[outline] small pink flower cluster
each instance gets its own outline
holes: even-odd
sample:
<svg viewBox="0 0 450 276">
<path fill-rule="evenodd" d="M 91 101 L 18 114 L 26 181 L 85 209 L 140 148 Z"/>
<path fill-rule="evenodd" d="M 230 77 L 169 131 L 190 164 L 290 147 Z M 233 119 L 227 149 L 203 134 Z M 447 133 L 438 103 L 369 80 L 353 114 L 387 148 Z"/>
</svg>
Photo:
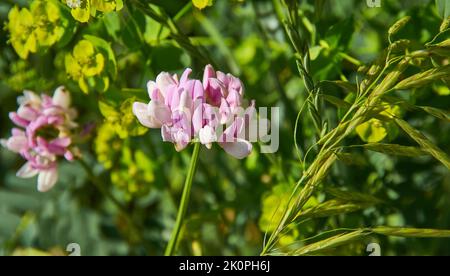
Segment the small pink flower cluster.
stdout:
<svg viewBox="0 0 450 276">
<path fill-rule="evenodd" d="M 74 158 L 74 153 L 76 149 L 69 149 L 72 143 L 71 134 L 71 130 L 78 126 L 74 121 L 77 115 L 76 111 L 69 106 L 71 101 L 69 92 L 63 87 L 58 87 L 52 97 L 44 94 L 40 96 L 30 91 L 25 91 L 23 96 L 18 98 L 19 107 L 17 111 L 9 114 L 10 119 L 20 128 L 16 128 L 12 129 L 12 137 L 6 140 L 1 140 L 1 145 L 12 151 L 18 153 L 27 161 L 17 173 L 17 177 L 30 178 L 38 174 L 38 191 L 45 192 L 49 190 L 56 184 L 58 178 L 57 165 L 58 157 L 63 157 L 71 162 Z"/>
<path fill-rule="evenodd" d="M 158 75 L 155 82 L 150 80 L 147 85 L 150 100 L 148 104 L 135 102 L 133 106 L 133 112 L 142 125 L 151 128 L 161 128 L 162 140 L 174 143 L 177 151 L 181 151 L 191 142 L 199 142 L 211 149 L 212 143 L 216 142 L 229 154 L 239 159 L 247 157 L 252 152 L 252 145 L 245 136 L 246 128 L 251 120 L 255 119 L 256 111 L 254 101 L 245 109 L 243 97 L 244 91 L 241 81 L 233 75 L 214 70 L 212 66 L 207 65 L 204 72 L 203 81 L 188 78 L 192 69 L 186 69 L 180 79 L 175 75 L 164 72 Z"/>
</svg>

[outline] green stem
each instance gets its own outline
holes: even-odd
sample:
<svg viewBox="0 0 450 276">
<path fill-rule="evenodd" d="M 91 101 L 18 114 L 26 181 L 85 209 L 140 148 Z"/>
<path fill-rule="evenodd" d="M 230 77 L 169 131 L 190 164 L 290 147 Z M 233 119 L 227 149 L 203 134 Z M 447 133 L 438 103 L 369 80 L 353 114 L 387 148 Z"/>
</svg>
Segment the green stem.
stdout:
<svg viewBox="0 0 450 276">
<path fill-rule="evenodd" d="M 165 252 L 165 256 L 171 256 L 174 254 L 176 245 L 177 245 L 180 236 L 181 226 L 182 228 L 184 218 L 187 211 L 190 195 L 191 190 L 197 164 L 200 148 L 201 143 L 195 143 L 195 144 L 187 176 L 185 182 L 184 186 L 181 200 L 179 208 L 177 215 L 176 222 L 170 239 Z"/>
</svg>

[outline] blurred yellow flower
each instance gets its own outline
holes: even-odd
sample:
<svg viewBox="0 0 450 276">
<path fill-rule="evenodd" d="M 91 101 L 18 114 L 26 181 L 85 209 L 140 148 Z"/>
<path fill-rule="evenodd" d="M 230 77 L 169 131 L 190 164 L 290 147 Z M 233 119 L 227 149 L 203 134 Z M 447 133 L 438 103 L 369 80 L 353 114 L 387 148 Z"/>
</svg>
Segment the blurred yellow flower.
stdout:
<svg viewBox="0 0 450 276">
<path fill-rule="evenodd" d="M 11 9 L 8 15 L 8 22 L 6 26 L 10 33 L 10 40 L 9 40 L 16 52 L 21 58 L 26 59 L 30 53 L 36 53 L 39 48 L 43 48 L 51 46 L 61 39 L 64 33 L 67 23 L 60 15 L 60 11 L 57 5 L 52 1 L 34 0 L 30 5 L 30 9 L 24 8 L 20 9 L 16 6 Z"/>
<path fill-rule="evenodd" d="M 199 9 L 203 9 L 207 7 L 207 6 L 211 6 L 212 4 L 212 0 L 192 0 L 193 5 L 197 8 Z"/>
<path fill-rule="evenodd" d="M 94 17 L 97 11 L 105 13 L 122 10 L 123 6 L 123 0 L 63 0 L 71 9 L 71 13 L 74 18 L 78 21 L 83 22 L 88 22 L 91 16 Z"/>
<path fill-rule="evenodd" d="M 96 52 L 94 45 L 90 41 L 86 40 L 81 40 L 74 48 L 72 53 L 67 54 L 65 58 L 65 65 L 67 74 L 73 79 L 78 82 L 79 86 L 83 92 L 88 93 L 88 86 L 86 82 L 86 78 L 93 77 L 101 74 L 104 68 L 105 60 L 104 56 L 100 53 Z"/>
</svg>

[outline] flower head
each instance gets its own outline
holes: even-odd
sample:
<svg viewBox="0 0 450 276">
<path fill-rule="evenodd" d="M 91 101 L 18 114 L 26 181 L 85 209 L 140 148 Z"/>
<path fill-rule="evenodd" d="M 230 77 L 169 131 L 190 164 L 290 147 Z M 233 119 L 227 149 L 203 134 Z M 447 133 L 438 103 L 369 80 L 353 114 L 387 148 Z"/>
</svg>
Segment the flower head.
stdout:
<svg viewBox="0 0 450 276">
<path fill-rule="evenodd" d="M 63 157 L 68 160 L 72 161 L 76 152 L 76 148 L 71 148 L 72 143 L 71 130 L 78 126 L 74 121 L 77 115 L 76 111 L 70 107 L 70 93 L 63 87 L 59 87 L 55 92 L 53 97 L 46 95 L 39 96 L 33 92 L 29 91 L 24 91 L 24 95 L 18 98 L 19 107 L 17 111 L 9 114 L 10 118 L 19 128 L 13 128 L 11 137 L 5 140 L 1 140 L 1 145 L 12 151 L 18 153 L 27 161 L 17 173 L 17 177 L 28 178 L 38 175 L 38 190 L 42 192 L 48 191 L 56 184 L 58 177 L 57 170 L 58 158 Z"/>
<path fill-rule="evenodd" d="M 245 110 L 243 97 L 244 91 L 241 81 L 232 75 L 214 71 L 213 66 L 209 65 L 205 68 L 203 81 L 188 78 L 192 69 L 186 69 L 181 77 L 164 72 L 159 74 L 155 81 L 149 81 L 147 85 L 150 100 L 149 104 L 138 102 L 134 102 L 133 111 L 141 124 L 150 128 L 161 128 L 162 140 L 174 143 L 177 151 L 181 151 L 192 141 L 200 142 L 210 149 L 212 143 L 216 142 L 228 153 L 237 158 L 244 158 L 249 155 L 252 149 L 252 145 L 245 136 L 246 128 L 254 117 L 254 102 Z"/>
<path fill-rule="evenodd" d="M 104 70 L 105 66 L 105 59 L 103 55 L 98 51 L 90 41 L 85 39 L 78 42 L 73 49 L 73 53 L 66 54 L 65 59 L 65 63 L 66 71 L 70 77 L 74 80 L 78 82 L 79 86 L 83 92 L 88 93 L 89 89 L 87 79 L 94 77 L 99 77 Z"/>
</svg>

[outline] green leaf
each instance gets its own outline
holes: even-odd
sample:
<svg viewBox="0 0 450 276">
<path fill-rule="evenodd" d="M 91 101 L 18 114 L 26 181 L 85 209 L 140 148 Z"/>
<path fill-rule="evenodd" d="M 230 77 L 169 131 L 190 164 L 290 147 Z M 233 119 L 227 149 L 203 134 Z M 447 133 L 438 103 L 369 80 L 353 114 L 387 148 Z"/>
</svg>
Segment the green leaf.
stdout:
<svg viewBox="0 0 450 276">
<path fill-rule="evenodd" d="M 395 122 L 414 140 L 422 147 L 422 149 L 429 153 L 443 164 L 450 170 L 450 160 L 449 156 L 435 145 L 425 136 L 419 131 L 415 129 L 411 126 L 405 121 L 395 118 Z"/>
<path fill-rule="evenodd" d="M 9 212 L 7 212 L 0 210 L 0 215 L 2 223 L 2 227 L 0 227 L 0 236 L 6 236 L 10 239 L 18 226 L 19 226 L 21 219 L 19 215 Z"/>
<path fill-rule="evenodd" d="M 448 18 L 446 17 L 450 16 L 450 0 L 436 0 L 436 4 L 439 15 L 443 18 Z"/>
<path fill-rule="evenodd" d="M 346 49 L 348 46 L 352 37 L 354 28 L 355 28 L 353 16 L 352 18 L 342 21 L 337 24 L 332 26 L 327 32 L 325 39 L 329 45 L 333 49 Z"/>
<path fill-rule="evenodd" d="M 330 95 L 322 94 L 324 95 L 321 95 L 325 100 L 334 105 L 337 107 L 342 108 L 350 108 L 351 106 L 351 104 L 334 96 Z"/>
<path fill-rule="evenodd" d="M 341 88 L 347 93 L 357 93 L 357 87 L 356 85 L 346 81 L 342 81 L 336 80 L 338 81 L 325 81 L 322 83 L 328 83 L 333 84 Z"/>
<path fill-rule="evenodd" d="M 0 190 L 0 207 L 6 207 L 13 208 L 16 210 L 25 211 L 34 209 L 38 207 L 40 202 L 38 197 L 37 199 L 33 194 L 13 192 L 8 191 L 4 190 Z"/>
<path fill-rule="evenodd" d="M 104 25 L 109 35 L 115 39 L 116 40 L 120 39 L 118 37 L 118 36 L 121 29 L 120 20 L 118 13 L 108 13 L 104 15 L 103 20 Z"/>
</svg>

